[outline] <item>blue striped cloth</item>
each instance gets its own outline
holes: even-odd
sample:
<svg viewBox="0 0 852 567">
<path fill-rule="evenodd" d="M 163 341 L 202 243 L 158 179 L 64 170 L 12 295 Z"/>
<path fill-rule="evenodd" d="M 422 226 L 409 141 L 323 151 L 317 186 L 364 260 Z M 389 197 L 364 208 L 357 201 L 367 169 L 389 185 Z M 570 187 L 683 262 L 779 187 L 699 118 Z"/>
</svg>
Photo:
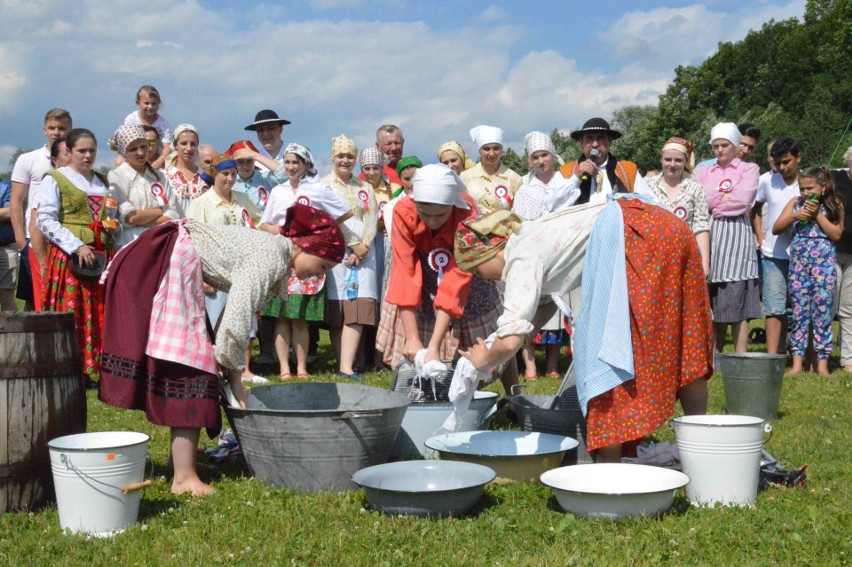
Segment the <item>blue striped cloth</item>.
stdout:
<svg viewBox="0 0 852 567">
<path fill-rule="evenodd" d="M 630 323 L 630 314 L 625 263 L 624 224 L 621 209 L 610 194 L 608 204 L 598 218 L 592 230 L 584 264 L 582 279 L 582 299 L 573 338 L 574 342 L 573 353 L 577 379 L 577 391 L 581 408 L 585 416 L 589 400 L 635 378 Z M 632 193 L 618 198 L 642 198 Z"/>
</svg>

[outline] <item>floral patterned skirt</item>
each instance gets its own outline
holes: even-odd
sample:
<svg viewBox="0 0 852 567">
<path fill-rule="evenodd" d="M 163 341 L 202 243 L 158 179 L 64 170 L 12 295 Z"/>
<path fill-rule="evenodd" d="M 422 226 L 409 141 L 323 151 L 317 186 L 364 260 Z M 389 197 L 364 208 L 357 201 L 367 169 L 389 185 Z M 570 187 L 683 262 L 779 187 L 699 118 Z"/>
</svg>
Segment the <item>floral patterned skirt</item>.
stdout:
<svg viewBox="0 0 852 567">
<path fill-rule="evenodd" d="M 71 268 L 69 256 L 54 244 L 49 243 L 43 286 L 43 311 L 70 312 L 74 315 L 83 372 L 93 380 L 97 380 L 100 372 L 101 352 L 101 341 L 103 325 L 103 288 L 99 283 L 89 282 L 80 282 L 75 276 Z"/>
<path fill-rule="evenodd" d="M 624 442 L 623 454 L 631 452 L 642 438 L 656 430 L 673 415 L 678 390 L 695 380 L 708 378 L 712 373 L 713 351 L 710 303 L 699 251 L 693 234 L 681 220 L 658 207 L 644 204 L 637 200 L 619 200 L 624 219 L 626 267 L 635 373 L 634 379 L 589 401 L 587 419 L 587 446 L 589 451 Z"/>
</svg>

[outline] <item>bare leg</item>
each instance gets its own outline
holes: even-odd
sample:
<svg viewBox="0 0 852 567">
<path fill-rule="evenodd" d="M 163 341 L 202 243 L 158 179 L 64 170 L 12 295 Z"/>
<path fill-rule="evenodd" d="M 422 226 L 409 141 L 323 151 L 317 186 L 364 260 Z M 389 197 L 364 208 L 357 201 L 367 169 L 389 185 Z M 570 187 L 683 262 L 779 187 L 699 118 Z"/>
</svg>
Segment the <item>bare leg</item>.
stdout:
<svg viewBox="0 0 852 567">
<path fill-rule="evenodd" d="M 787 320 L 787 316 L 766 316 L 765 324 L 767 353 L 774 354 L 785 352 L 785 343 Z"/>
<path fill-rule="evenodd" d="M 537 371 L 535 361 L 535 346 L 531 344 L 527 344 L 522 349 L 522 355 L 525 367 L 524 376 L 528 379 L 535 379 L 537 376 Z"/>
<path fill-rule="evenodd" d="M 548 374 L 557 373 L 558 375 L 559 357 L 561 349 L 561 345 L 555 344 L 548 344 L 546 347 L 547 358 L 546 359 L 546 371 Z"/>
<path fill-rule="evenodd" d="M 828 366 L 828 359 L 818 359 L 817 364 L 817 373 L 821 376 L 828 378 L 830 377 L 830 374 Z"/>
<path fill-rule="evenodd" d="M 342 326 L 329 326 L 329 335 L 331 344 L 335 357 L 338 362 L 338 366 L 341 359 L 341 344 Z"/>
<path fill-rule="evenodd" d="M 803 356 L 794 354 L 792 357 L 792 365 L 791 369 L 784 374 L 785 377 L 793 376 L 802 372 L 803 370 Z"/>
<path fill-rule="evenodd" d="M 596 455 L 596 463 L 620 463 L 622 455 L 622 444 L 616 444 L 603 447 L 597 450 Z"/>
<path fill-rule="evenodd" d="M 735 352 L 742 353 L 747 352 L 748 342 L 748 321 L 740 321 L 740 322 L 732 324 L 732 329 Z"/>
<path fill-rule="evenodd" d="M 728 323 L 713 323 L 716 349 L 716 352 L 723 352 L 726 342 Z"/>
<path fill-rule="evenodd" d="M 501 383 L 504 389 L 504 394 L 507 396 L 511 395 L 512 386 L 519 383 L 518 374 L 517 360 L 514 356 L 509 359 L 503 372 L 500 377 Z"/>
<path fill-rule="evenodd" d="M 677 396 L 680 400 L 684 415 L 702 415 L 706 414 L 709 394 L 707 380 L 699 378 L 684 386 L 678 390 Z"/>
<path fill-rule="evenodd" d="M 174 495 L 188 492 L 194 496 L 210 494 L 216 491 L 210 486 L 201 481 L 197 474 L 195 459 L 200 433 L 200 429 L 186 428 L 171 428 L 171 453 L 174 466 L 174 473 L 171 491 Z"/>
<path fill-rule="evenodd" d="M 249 370 L 249 366 L 251 359 L 252 350 L 251 345 L 251 338 L 249 344 L 245 352 L 245 365 L 244 369 L 242 373 L 242 377 L 251 378 L 254 374 Z"/>
<path fill-rule="evenodd" d="M 280 316 L 276 321 L 275 332 L 275 348 L 280 364 L 280 377 L 283 379 L 290 379 L 289 356 L 289 352 L 291 337 L 291 333 L 290 320 Z"/>
<path fill-rule="evenodd" d="M 292 319 L 294 320 L 290 320 L 292 342 L 296 357 L 297 365 L 297 376 L 304 377 L 308 375 L 307 366 L 307 359 L 309 339 L 309 333 L 307 321 Z"/>
<path fill-rule="evenodd" d="M 340 348 L 339 371 L 345 374 L 354 374 L 353 365 L 360 340 L 361 335 L 364 325 L 356 324 L 351 325 L 347 324 L 342 327 L 340 338 Z"/>
</svg>

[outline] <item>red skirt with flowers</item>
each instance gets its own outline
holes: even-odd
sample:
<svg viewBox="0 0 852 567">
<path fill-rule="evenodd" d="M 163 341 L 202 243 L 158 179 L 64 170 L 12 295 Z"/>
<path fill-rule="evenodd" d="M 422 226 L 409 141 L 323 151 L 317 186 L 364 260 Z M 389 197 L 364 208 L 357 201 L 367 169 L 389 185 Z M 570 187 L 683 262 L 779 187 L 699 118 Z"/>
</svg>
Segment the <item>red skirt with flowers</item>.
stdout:
<svg viewBox="0 0 852 567">
<path fill-rule="evenodd" d="M 635 373 L 634 379 L 589 401 L 587 419 L 587 448 L 593 450 L 616 444 L 627 444 L 622 454 L 632 454 L 642 438 L 656 430 L 674 414 L 678 389 L 697 379 L 707 379 L 712 373 L 713 350 L 712 335 L 712 320 L 707 286 L 695 237 L 682 220 L 662 209 L 639 200 L 617 200 L 622 209 L 624 224 L 626 267 Z"/>
<path fill-rule="evenodd" d="M 49 243 L 43 282 L 43 311 L 70 312 L 74 315 L 83 372 L 93 380 L 97 380 L 100 372 L 101 350 L 101 341 L 103 325 L 103 287 L 97 282 L 80 282 L 75 276 L 71 268 L 69 256 L 55 244 Z"/>
</svg>

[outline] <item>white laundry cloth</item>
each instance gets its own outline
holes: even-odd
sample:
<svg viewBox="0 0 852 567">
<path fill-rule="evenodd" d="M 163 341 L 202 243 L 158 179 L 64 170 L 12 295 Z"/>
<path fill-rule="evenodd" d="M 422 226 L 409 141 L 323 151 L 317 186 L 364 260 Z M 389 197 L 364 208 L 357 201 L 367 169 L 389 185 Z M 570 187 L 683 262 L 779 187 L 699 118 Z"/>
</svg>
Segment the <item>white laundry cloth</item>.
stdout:
<svg viewBox="0 0 852 567">
<path fill-rule="evenodd" d="M 477 370 L 467 358 L 461 357 L 456 364 L 449 391 L 449 399 L 454 405 L 453 411 L 447 418 L 441 428 L 449 433 L 456 432 L 461 424 L 461 417 L 468 409 L 479 384 L 490 380 L 492 376 L 490 369 Z M 496 332 L 490 335 L 484 342 L 490 348 L 496 338 Z"/>
</svg>

